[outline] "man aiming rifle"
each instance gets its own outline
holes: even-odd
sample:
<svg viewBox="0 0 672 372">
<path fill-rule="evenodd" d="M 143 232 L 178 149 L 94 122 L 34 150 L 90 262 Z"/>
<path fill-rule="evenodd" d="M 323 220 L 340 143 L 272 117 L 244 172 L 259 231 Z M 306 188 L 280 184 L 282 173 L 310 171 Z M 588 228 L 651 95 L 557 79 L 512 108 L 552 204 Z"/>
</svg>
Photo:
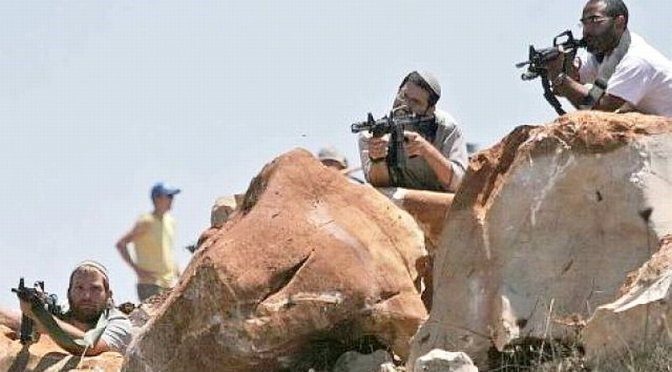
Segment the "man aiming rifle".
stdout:
<svg viewBox="0 0 672 372">
<path fill-rule="evenodd" d="M 131 339 L 130 320 L 114 307 L 107 271 L 102 265 L 93 261 L 85 261 L 78 265 L 73 271 L 70 277 L 68 292 L 69 310 L 63 314 L 56 308 L 45 306 L 49 301 L 49 297 L 44 294 L 41 288 L 26 288 L 21 280 L 19 287 L 13 290 L 20 299 L 21 314 L 0 308 L 0 323 L 18 332 L 22 343 L 26 346 L 38 339 L 32 333 L 48 334 L 62 349 L 76 355 L 96 355 L 108 351 L 115 351 L 123 354 Z M 28 329 L 32 325 L 33 331 Z"/>
<path fill-rule="evenodd" d="M 375 121 L 371 116 L 369 121 L 373 133 L 361 132 L 359 139 L 360 158 L 365 177 L 374 187 L 400 187 L 423 190 L 455 192 L 464 176 L 468 160 L 466 144 L 454 119 L 448 114 L 435 108 L 442 92 L 438 81 L 430 73 L 414 71 L 403 79 L 394 102 L 392 112 L 389 117 Z M 384 126 L 388 125 L 387 129 L 380 132 Z M 354 124 L 352 130 L 356 132 Z"/>
<path fill-rule="evenodd" d="M 575 59 L 571 53 L 559 53 L 545 63 L 546 77 L 552 84 L 552 90 L 555 95 L 565 97 L 576 107 L 580 109 L 623 112 L 634 111 L 650 114 L 672 117 L 672 62 L 651 46 L 642 37 L 628 30 L 629 12 L 622 0 L 589 0 L 585 6 L 580 20 L 583 30 L 583 42 L 589 54 Z"/>
</svg>

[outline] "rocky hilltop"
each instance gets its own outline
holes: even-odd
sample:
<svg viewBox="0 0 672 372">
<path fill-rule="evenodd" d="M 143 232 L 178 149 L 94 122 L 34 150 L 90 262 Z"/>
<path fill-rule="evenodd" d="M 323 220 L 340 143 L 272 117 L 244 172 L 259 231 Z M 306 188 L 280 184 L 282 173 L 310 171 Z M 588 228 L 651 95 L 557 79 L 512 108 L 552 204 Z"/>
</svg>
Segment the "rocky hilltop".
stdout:
<svg viewBox="0 0 672 372">
<path fill-rule="evenodd" d="M 579 112 L 560 117 L 546 126 L 520 126 L 494 146 L 475 155 L 459 192 L 453 197 L 406 190 L 379 190 L 349 182 L 342 174 L 324 167 L 305 150 L 293 150 L 273 160 L 253 179 L 244 197 L 237 198 L 204 234 L 190 264 L 169 296 L 144 305 L 133 316 L 137 333 L 127 355 L 109 354 L 83 360 L 64 354 L 47 337 L 25 349 L 6 328 L 0 335 L 0 370 L 62 370 L 85 368 L 100 370 L 163 371 L 382 370 L 471 370 L 492 368 L 492 354 L 522 344 L 560 342 L 575 345 L 585 363 L 596 363 L 644 345 L 669 344 L 670 290 L 672 279 L 672 119 L 644 115 Z M 421 301 L 421 291 L 432 300 Z"/>
</svg>

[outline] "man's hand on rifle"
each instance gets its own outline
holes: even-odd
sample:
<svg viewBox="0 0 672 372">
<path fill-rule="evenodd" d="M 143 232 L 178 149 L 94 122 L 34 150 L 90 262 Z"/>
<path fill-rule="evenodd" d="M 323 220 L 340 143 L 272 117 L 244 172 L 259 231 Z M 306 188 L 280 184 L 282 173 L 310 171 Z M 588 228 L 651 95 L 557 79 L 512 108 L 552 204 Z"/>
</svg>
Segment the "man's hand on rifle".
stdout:
<svg viewBox="0 0 672 372">
<path fill-rule="evenodd" d="M 33 327 L 36 327 L 39 332 L 44 332 L 44 328 L 38 318 L 33 311 L 33 304 L 32 300 L 24 299 L 19 298 L 21 312 L 23 316 L 31 319 L 34 323 Z M 36 287 L 36 294 L 40 299 L 40 301 L 43 301 L 46 294 L 38 287 Z"/>
<path fill-rule="evenodd" d="M 548 61 L 545 65 L 547 72 L 547 76 L 548 80 L 552 83 L 552 90 L 555 95 L 560 96 L 565 96 L 563 88 L 566 75 L 564 71 L 564 61 L 566 57 L 564 53 L 560 53 L 555 59 Z"/>
<path fill-rule="evenodd" d="M 547 70 L 547 77 L 549 81 L 553 81 L 559 74 L 563 72 L 564 66 L 564 54 L 559 54 L 556 58 L 548 61 L 544 66 Z"/>
<path fill-rule="evenodd" d="M 389 136 L 387 135 L 381 137 L 371 137 L 369 140 L 369 158 L 373 161 L 382 160 L 386 158 L 388 153 L 389 140 Z"/>
<path fill-rule="evenodd" d="M 410 157 L 418 156 L 425 157 L 428 151 L 432 146 L 429 142 L 416 132 L 404 131 L 404 135 L 405 149 L 407 153 Z"/>
<path fill-rule="evenodd" d="M 32 311 L 32 306 L 31 302 L 24 300 L 20 300 L 20 308 L 23 315 L 30 318 L 34 321 L 38 320 Z"/>
<path fill-rule="evenodd" d="M 547 70 L 547 78 L 552 84 L 553 93 L 558 96 L 565 96 L 567 84 L 565 84 L 566 80 L 568 77 L 576 81 L 579 80 L 578 64 L 579 62 L 578 58 L 566 64 L 565 59 L 571 57 L 563 52 L 558 55 L 555 59 L 550 60 L 544 65 Z M 567 71 L 565 71 L 565 65 L 567 65 Z"/>
</svg>

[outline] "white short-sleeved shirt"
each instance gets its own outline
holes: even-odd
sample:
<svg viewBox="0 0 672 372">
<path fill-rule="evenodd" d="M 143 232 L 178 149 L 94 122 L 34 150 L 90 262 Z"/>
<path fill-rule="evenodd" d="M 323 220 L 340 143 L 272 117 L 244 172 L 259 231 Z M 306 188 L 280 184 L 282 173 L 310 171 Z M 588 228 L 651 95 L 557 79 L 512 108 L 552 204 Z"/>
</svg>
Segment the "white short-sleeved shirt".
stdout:
<svg viewBox="0 0 672 372">
<path fill-rule="evenodd" d="M 127 316 L 120 312 L 119 310 L 112 308 L 106 313 L 107 319 L 107 324 L 100 338 L 102 340 L 106 342 L 109 347 L 113 350 L 123 354 L 125 353 L 127 347 L 131 340 L 131 323 Z"/>
<path fill-rule="evenodd" d="M 651 46 L 641 37 L 631 32 L 631 43 L 625 55 L 616 67 L 615 71 L 608 81 L 606 94 L 620 98 L 630 103 L 638 110 L 644 113 L 672 117 L 672 62 Z M 596 58 L 592 55 L 585 55 L 581 57 L 580 79 L 582 83 L 593 83 L 597 76 L 599 64 Z"/>
</svg>

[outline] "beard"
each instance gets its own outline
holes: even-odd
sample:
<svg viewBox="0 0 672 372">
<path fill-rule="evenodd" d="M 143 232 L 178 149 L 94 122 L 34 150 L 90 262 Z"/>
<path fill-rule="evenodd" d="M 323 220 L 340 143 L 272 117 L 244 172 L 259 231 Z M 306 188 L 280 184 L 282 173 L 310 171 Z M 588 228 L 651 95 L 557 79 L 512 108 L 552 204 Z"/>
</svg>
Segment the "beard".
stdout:
<svg viewBox="0 0 672 372">
<path fill-rule="evenodd" d="M 617 46 L 620 39 L 620 36 L 613 24 L 611 28 L 598 35 L 590 35 L 584 36 L 584 40 L 586 43 L 586 49 L 589 53 L 599 55 L 604 55 L 610 52 Z"/>
<path fill-rule="evenodd" d="M 589 53 L 597 55 L 604 55 L 608 50 L 612 39 L 605 35 L 597 37 L 593 37 L 586 40 L 586 49 Z"/>
<path fill-rule="evenodd" d="M 584 40 L 586 40 L 586 49 L 589 53 L 593 54 L 597 54 L 598 52 L 597 47 L 595 44 L 593 39 L 588 39 L 587 41 L 585 37 Z"/>
<path fill-rule="evenodd" d="M 71 307 L 70 311 L 73 318 L 78 321 L 90 324 L 95 324 L 106 307 L 105 303 L 98 305 L 90 303 L 80 304 L 75 304 L 71 302 Z"/>
</svg>

